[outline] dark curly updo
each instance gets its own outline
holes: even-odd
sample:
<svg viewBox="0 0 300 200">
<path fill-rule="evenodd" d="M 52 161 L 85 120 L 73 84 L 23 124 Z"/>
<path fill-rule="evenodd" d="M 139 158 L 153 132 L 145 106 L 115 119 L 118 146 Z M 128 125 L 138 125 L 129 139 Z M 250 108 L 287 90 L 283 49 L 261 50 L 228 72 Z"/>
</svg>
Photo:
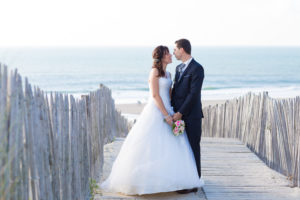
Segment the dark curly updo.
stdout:
<svg viewBox="0 0 300 200">
<path fill-rule="evenodd" d="M 153 64 L 152 68 L 154 68 L 158 69 L 158 77 L 164 77 L 165 75 L 165 73 L 163 69 L 162 60 L 164 56 L 165 55 L 169 53 L 169 51 L 168 47 L 160 45 L 161 46 L 156 47 L 153 52 L 152 54 L 153 60 Z"/>
</svg>

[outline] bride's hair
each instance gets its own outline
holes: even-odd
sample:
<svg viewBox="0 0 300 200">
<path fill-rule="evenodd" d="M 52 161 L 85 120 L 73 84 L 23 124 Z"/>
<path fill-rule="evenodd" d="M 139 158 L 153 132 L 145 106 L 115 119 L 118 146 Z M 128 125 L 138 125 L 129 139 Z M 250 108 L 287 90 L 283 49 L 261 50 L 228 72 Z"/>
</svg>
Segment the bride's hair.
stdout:
<svg viewBox="0 0 300 200">
<path fill-rule="evenodd" d="M 158 77 L 164 77 L 165 75 L 165 73 L 163 69 L 162 60 L 165 54 L 169 53 L 169 51 L 168 47 L 160 45 L 161 46 L 156 47 L 153 51 L 152 55 L 153 59 L 153 64 L 152 68 L 154 68 L 158 69 Z"/>
</svg>

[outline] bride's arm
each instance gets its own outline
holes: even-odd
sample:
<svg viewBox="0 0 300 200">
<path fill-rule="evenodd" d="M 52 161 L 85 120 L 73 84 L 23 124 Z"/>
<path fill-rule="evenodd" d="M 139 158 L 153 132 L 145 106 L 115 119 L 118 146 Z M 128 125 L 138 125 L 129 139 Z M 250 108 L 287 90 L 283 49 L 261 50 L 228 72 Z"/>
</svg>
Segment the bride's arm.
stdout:
<svg viewBox="0 0 300 200">
<path fill-rule="evenodd" d="M 170 100 L 172 96 L 172 85 L 170 88 L 170 93 L 169 91 Z M 172 80 L 171 73 L 169 73 L 170 77 L 171 81 Z"/>
<path fill-rule="evenodd" d="M 154 100 L 155 103 L 161 112 L 163 114 L 167 121 L 171 121 L 169 120 L 173 118 L 170 116 L 169 115 L 167 111 L 159 94 L 159 83 L 158 70 L 154 68 L 154 69 L 151 70 L 149 80 L 150 84 L 150 88 L 152 92 L 152 96 Z"/>
</svg>

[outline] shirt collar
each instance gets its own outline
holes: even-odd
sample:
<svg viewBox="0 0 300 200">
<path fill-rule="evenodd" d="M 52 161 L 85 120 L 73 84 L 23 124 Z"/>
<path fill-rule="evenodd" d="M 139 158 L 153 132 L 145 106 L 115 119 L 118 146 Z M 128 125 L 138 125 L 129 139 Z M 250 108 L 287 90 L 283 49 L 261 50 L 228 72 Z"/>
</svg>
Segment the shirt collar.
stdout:
<svg viewBox="0 0 300 200">
<path fill-rule="evenodd" d="M 193 58 L 192 56 L 191 58 L 184 62 L 185 66 L 184 68 L 186 68 L 189 64 Z"/>
</svg>

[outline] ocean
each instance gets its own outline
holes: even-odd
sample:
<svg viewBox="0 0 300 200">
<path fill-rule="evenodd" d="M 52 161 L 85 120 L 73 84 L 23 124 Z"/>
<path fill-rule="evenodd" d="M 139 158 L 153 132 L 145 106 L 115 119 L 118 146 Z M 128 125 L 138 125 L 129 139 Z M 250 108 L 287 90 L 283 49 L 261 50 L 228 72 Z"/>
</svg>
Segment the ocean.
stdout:
<svg viewBox="0 0 300 200">
<path fill-rule="evenodd" d="M 148 77 L 152 64 L 152 51 L 154 47 L 64 47 L 56 48 L 52 47 L 28 48 L 0 48 L 0 63 L 8 65 L 10 70 L 17 68 L 22 77 L 28 77 L 30 84 L 39 86 L 43 90 L 48 92 L 54 91 L 73 94 L 77 96 L 96 90 L 101 83 L 110 88 L 116 103 L 127 103 L 146 102 L 149 96 L 148 81 Z M 193 47 L 192 52 L 192 56 L 204 67 L 205 73 L 205 77 L 202 90 L 202 100 L 231 99 L 245 94 L 251 91 L 257 93 L 264 91 L 268 91 L 270 96 L 276 98 L 283 98 L 300 96 L 300 47 Z M 175 72 L 175 67 L 180 63 L 173 55 L 173 62 L 167 68 L 174 78 Z M 169 47 L 171 52 L 173 52 L 173 47 Z"/>
</svg>

